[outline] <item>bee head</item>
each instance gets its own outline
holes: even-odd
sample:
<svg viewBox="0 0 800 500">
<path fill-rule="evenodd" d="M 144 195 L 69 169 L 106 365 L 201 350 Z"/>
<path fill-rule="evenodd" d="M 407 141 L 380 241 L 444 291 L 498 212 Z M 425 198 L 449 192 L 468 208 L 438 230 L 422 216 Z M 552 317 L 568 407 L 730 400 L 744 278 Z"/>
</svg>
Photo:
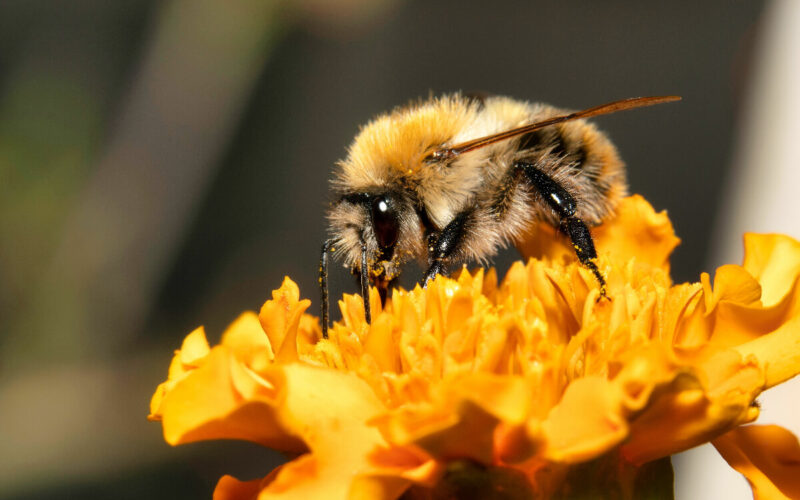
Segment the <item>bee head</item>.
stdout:
<svg viewBox="0 0 800 500">
<path fill-rule="evenodd" d="M 412 203 L 403 193 L 377 189 L 343 193 L 331 208 L 328 214 L 334 255 L 354 271 L 360 270 L 362 251 L 366 247 L 368 270 L 373 277 L 389 281 L 400 273 L 400 267 L 409 257 L 418 255 L 423 246 L 420 225 Z"/>
</svg>

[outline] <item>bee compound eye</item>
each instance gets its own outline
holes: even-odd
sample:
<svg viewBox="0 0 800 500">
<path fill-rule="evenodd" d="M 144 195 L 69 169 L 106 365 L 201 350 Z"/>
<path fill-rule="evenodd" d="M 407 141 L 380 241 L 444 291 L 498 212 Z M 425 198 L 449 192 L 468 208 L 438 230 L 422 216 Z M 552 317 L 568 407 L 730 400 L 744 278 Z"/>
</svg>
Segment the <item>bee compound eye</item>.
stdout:
<svg viewBox="0 0 800 500">
<path fill-rule="evenodd" d="M 373 228 L 376 239 L 381 250 L 385 250 L 394 246 L 397 241 L 399 232 L 399 220 L 395 205 L 390 198 L 383 196 L 374 197 L 371 203 L 371 215 Z"/>
</svg>

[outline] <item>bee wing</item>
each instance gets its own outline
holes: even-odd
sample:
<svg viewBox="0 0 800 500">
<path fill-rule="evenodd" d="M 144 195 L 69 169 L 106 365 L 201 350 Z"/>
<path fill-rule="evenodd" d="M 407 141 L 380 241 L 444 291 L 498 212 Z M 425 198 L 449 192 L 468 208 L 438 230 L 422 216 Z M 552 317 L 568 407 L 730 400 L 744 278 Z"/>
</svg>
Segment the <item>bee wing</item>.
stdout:
<svg viewBox="0 0 800 500">
<path fill-rule="evenodd" d="M 549 126 L 568 121 L 612 113 L 620 111 L 643 107 L 680 100 L 680 96 L 654 96 L 650 97 L 638 97 L 619 100 L 568 114 L 554 117 L 535 123 L 515 128 L 502 132 L 461 143 L 445 148 L 439 149 L 430 154 L 430 158 L 434 160 L 446 160 L 464 153 L 487 146 L 491 144 L 524 134 Z"/>
</svg>

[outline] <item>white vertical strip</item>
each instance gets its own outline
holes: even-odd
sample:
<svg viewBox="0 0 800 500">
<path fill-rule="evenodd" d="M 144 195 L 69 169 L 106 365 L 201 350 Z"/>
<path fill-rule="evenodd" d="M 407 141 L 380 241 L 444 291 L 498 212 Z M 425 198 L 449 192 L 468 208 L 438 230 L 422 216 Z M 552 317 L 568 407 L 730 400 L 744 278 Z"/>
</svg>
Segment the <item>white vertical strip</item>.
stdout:
<svg viewBox="0 0 800 500">
<path fill-rule="evenodd" d="M 742 236 L 744 232 L 779 232 L 800 238 L 800 0 L 772 0 L 758 29 L 760 35 L 746 107 L 741 115 L 738 139 L 733 158 L 733 168 L 716 226 L 710 270 L 724 263 L 740 263 L 743 255 Z M 743 477 L 731 469 L 709 444 L 680 455 L 674 459 L 676 474 L 676 498 L 686 500 L 703 498 L 750 499 L 752 494 Z M 762 410 L 758 423 L 777 423 L 800 435 L 800 380 L 796 379 L 765 393 L 761 398 Z"/>
</svg>

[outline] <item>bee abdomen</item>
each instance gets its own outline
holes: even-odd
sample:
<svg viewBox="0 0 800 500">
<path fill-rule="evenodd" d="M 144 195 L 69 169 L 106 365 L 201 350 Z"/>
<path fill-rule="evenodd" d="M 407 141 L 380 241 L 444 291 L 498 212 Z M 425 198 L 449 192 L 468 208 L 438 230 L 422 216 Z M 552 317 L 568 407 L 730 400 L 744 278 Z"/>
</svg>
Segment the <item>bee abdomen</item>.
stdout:
<svg viewBox="0 0 800 500">
<path fill-rule="evenodd" d="M 516 147 L 517 151 L 516 160 L 531 162 L 548 175 L 562 182 L 565 187 L 579 202 L 579 214 L 591 225 L 597 224 L 609 213 L 613 210 L 617 203 L 627 192 L 624 166 L 617 153 L 616 149 L 607 137 L 590 123 L 585 121 L 577 121 L 569 123 L 548 127 L 521 136 Z M 509 198 L 514 196 L 515 188 L 500 187 L 501 196 L 497 196 L 494 206 L 498 213 L 505 213 L 510 205 Z M 549 212 L 545 218 L 552 218 Z"/>
</svg>

